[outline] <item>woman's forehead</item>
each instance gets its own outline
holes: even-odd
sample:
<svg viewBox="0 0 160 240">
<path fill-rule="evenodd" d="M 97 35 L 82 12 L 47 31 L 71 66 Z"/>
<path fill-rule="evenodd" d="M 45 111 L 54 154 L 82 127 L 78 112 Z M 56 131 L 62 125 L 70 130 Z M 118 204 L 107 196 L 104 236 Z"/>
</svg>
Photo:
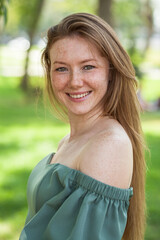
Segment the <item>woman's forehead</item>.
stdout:
<svg viewBox="0 0 160 240">
<path fill-rule="evenodd" d="M 64 56 L 70 58 L 78 57 L 83 59 L 84 58 L 91 58 L 96 59 L 103 56 L 102 55 L 102 54 L 94 43 L 85 38 L 84 38 L 77 36 L 69 36 L 71 37 L 66 37 L 58 40 L 53 44 L 50 50 L 50 57 L 53 58 L 61 57 L 63 58 Z"/>
</svg>

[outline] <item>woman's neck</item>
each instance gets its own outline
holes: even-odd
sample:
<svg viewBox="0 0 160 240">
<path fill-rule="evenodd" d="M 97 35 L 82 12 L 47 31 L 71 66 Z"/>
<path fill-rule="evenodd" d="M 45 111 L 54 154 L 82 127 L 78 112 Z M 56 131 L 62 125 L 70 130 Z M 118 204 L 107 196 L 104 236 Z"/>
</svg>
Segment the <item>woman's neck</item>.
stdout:
<svg viewBox="0 0 160 240">
<path fill-rule="evenodd" d="M 72 140 L 77 138 L 90 132 L 91 128 L 92 130 L 94 126 L 102 117 L 101 115 L 94 115 L 88 116 L 84 115 L 86 116 L 69 116 L 70 126 L 70 134 L 69 141 L 73 141 Z"/>
</svg>

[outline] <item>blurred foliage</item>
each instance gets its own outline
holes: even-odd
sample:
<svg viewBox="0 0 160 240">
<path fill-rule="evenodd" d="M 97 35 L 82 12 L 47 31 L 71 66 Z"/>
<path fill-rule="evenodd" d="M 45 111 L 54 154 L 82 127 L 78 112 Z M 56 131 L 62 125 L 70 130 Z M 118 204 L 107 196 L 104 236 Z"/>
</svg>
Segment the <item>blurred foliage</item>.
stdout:
<svg viewBox="0 0 160 240">
<path fill-rule="evenodd" d="M 119 1 L 117 0 L 113 2 L 112 12 L 113 10 L 114 23 L 116 31 L 118 34 L 123 44 L 128 51 L 128 53 L 130 56 L 136 72 L 136 75 L 140 80 L 143 76 L 142 72 L 140 69 L 140 65 L 144 59 L 143 48 L 141 50 L 140 48 L 137 44 L 139 37 L 143 37 L 143 34 L 145 30 L 145 27 L 142 10 L 140 10 L 144 8 L 139 6 L 143 6 L 143 2 L 140 0 L 128 1 L 130 0 L 123 0 Z"/>
<path fill-rule="evenodd" d="M 97 4 L 97 0 L 91 0 L 87 1 L 83 0 L 82 1 L 74 0 L 66 0 L 68 1 L 60 0 L 46 0 L 43 9 L 40 21 L 39 20 L 38 31 L 38 35 L 40 38 L 40 32 L 42 32 L 50 27 L 50 26 L 55 24 L 61 19 L 67 15 L 74 12 L 87 12 L 96 13 L 95 8 L 96 10 Z M 7 26 L 6 33 L 14 35 L 21 34 L 28 30 L 32 21 L 31 19 L 35 12 L 35 7 L 37 0 L 28 1 L 26 0 L 21 1 L 17 0 L 12 0 L 8 10 L 9 12 L 9 20 Z"/>
<path fill-rule="evenodd" d="M 21 1 L 17 0 L 12 0 L 12 1 L 8 9 L 9 18 L 6 30 L 6 33 L 8 33 L 14 36 L 16 36 L 20 34 L 21 33 L 29 32 L 32 27 L 33 21 L 37 8 L 37 2 L 38 4 L 39 0 L 34 0 L 30 1 L 26 0 Z"/>
<path fill-rule="evenodd" d="M 144 11 L 145 7 L 146 0 L 136 0 L 132 1 L 128 0 L 112 0 L 112 9 L 113 25 L 121 41 L 126 49 L 127 49 L 135 68 L 137 77 L 140 79 L 142 78 L 142 73 L 139 66 L 144 59 L 144 53 L 145 43 L 144 46 L 138 46 L 140 38 L 143 38 L 143 41 L 145 41 L 144 35 L 146 31 L 147 27 L 146 22 L 146 11 Z M 46 34 L 41 34 L 52 25 L 56 24 L 64 17 L 72 13 L 77 12 L 87 12 L 95 14 L 98 12 L 98 8 L 100 1 L 96 0 L 80 0 L 82 1 L 74 0 L 46 0 L 43 7 L 43 10 L 38 23 L 36 36 L 34 38 L 35 41 L 40 38 Z M 9 18 L 5 32 L 9 34 L 16 37 L 18 35 L 24 35 L 28 36 L 28 32 L 32 27 L 33 23 L 32 18 L 35 15 L 37 2 L 40 0 L 34 0 L 30 1 L 26 0 L 21 1 L 17 0 L 12 0 L 8 10 Z M 6 0 L 0 0 L 3 1 L 8 1 Z"/>
<path fill-rule="evenodd" d="M 115 0 L 114 2 L 113 0 L 112 13 L 113 11 L 114 24 L 115 28 L 118 32 L 120 35 L 121 39 L 125 41 L 126 45 L 127 46 L 133 45 L 132 41 L 136 41 L 135 40 L 139 34 L 140 33 L 141 33 L 144 26 L 144 24 L 143 20 L 140 16 L 142 15 L 140 6 L 142 6 L 143 5 L 141 0 L 133 0 L 135 1 L 124 0 L 118 1 L 120 0 Z"/>
<path fill-rule="evenodd" d="M 7 6 L 10 0 L 0 0 L 0 17 L 3 17 L 4 19 L 5 25 L 7 22 Z"/>
<path fill-rule="evenodd" d="M 134 17 L 137 16 L 142 16 L 143 3 L 142 0 L 136 0 L 132 1 L 128 0 L 113 0 L 112 14 L 115 28 L 119 35 L 123 37 L 123 41 L 128 44 L 131 44 L 131 41 L 134 41 L 135 37 L 141 32 L 145 25 L 142 17 Z M 99 1 L 97 0 L 80 0 L 82 1 L 76 0 L 46 0 L 43 9 L 42 15 L 40 20 L 39 25 L 38 31 L 40 32 L 45 30 L 52 25 L 56 24 L 61 19 L 69 14 L 76 12 L 87 12 L 97 14 Z M 7 32 L 13 34 L 22 32 L 27 30 L 31 23 L 31 19 L 35 12 L 35 7 L 37 0 L 28 1 L 26 0 L 21 1 L 17 0 L 12 0 L 8 9 L 9 13 L 9 20 L 7 26 Z M 0 1 L 6 1 L 2 0 Z M 142 6 L 142 8 L 139 7 Z"/>
<path fill-rule="evenodd" d="M 142 53 L 143 52 L 138 51 L 140 50 L 133 46 L 129 48 L 128 49 L 128 53 L 131 59 L 136 73 L 136 77 L 140 80 L 142 79 L 143 75 L 143 73 L 140 68 L 140 64 L 144 61 L 144 57 Z"/>
</svg>

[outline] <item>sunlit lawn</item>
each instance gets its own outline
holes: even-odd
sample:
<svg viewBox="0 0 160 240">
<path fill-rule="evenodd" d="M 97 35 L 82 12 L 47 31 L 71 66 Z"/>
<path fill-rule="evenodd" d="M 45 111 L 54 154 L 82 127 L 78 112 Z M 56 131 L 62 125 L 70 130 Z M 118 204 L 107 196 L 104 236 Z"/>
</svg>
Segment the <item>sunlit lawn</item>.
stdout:
<svg viewBox="0 0 160 240">
<path fill-rule="evenodd" d="M 16 79 L 0 78 L 0 161 L 0 167 L 1 171 L 0 178 L 0 240 L 17 240 L 24 223 L 27 211 L 26 194 L 26 188 L 27 180 L 32 168 L 36 165 L 37 162 L 49 153 L 55 151 L 59 140 L 69 131 L 68 126 L 57 120 L 43 108 L 41 99 L 37 104 L 37 100 L 32 95 L 26 96 L 16 87 L 15 80 Z M 143 127 L 148 144 L 151 151 L 151 159 L 148 163 L 146 193 L 148 209 L 148 224 L 146 234 L 146 240 L 158 240 L 160 235 L 160 230 L 159 226 L 160 218 L 160 210 L 159 206 L 160 200 L 160 194 L 159 190 L 160 176 L 159 172 L 160 168 L 160 163 L 159 159 L 160 151 L 160 113 L 147 113 L 142 116 Z"/>
</svg>

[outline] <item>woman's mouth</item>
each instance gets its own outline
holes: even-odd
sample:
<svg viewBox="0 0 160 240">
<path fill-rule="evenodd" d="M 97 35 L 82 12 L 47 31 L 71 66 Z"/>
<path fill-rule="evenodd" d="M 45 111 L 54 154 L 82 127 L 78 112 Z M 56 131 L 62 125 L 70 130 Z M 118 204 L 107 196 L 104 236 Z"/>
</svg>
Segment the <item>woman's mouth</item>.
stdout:
<svg viewBox="0 0 160 240">
<path fill-rule="evenodd" d="M 67 93 L 68 96 L 74 99 L 81 99 L 89 95 L 92 91 L 86 91 L 88 92 L 80 93 L 74 93 L 76 94 L 72 93 Z"/>
</svg>

